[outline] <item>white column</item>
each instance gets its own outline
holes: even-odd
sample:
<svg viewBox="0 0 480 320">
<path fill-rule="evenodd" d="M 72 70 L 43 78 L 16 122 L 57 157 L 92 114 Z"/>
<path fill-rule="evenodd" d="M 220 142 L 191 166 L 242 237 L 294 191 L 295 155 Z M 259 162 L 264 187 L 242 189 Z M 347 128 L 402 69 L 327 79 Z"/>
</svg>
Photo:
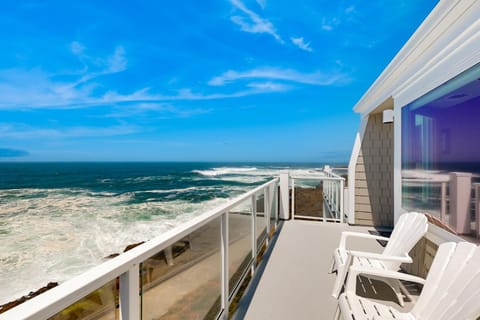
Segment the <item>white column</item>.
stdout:
<svg viewBox="0 0 480 320">
<path fill-rule="evenodd" d="M 268 247 L 269 242 L 270 226 L 270 216 L 271 212 L 270 207 L 270 186 L 264 188 L 264 215 L 266 226 L 266 244 Z"/>
<path fill-rule="evenodd" d="M 229 232 L 228 212 L 225 212 L 221 217 L 221 253 L 222 257 L 221 264 L 222 262 L 221 271 L 221 306 L 223 310 L 223 319 L 228 319 L 229 301 L 229 264 L 228 260 L 229 260 L 228 254 L 229 248 L 228 244 Z"/>
<path fill-rule="evenodd" d="M 292 220 L 295 220 L 295 179 L 291 179 L 292 184 L 291 189 L 291 208 L 290 213 L 291 211 L 291 216 Z"/>
<path fill-rule="evenodd" d="M 120 318 L 123 320 L 138 320 L 140 317 L 140 299 L 139 292 L 140 288 L 139 275 L 139 266 L 140 265 L 136 264 L 126 272 L 120 276 Z"/>
<path fill-rule="evenodd" d="M 257 248 L 256 241 L 256 195 L 254 194 L 251 199 L 252 209 L 252 222 L 251 226 L 252 230 L 252 236 L 251 240 L 252 248 L 252 256 L 253 260 L 251 270 L 252 277 L 255 271 L 256 265 Z"/>
<path fill-rule="evenodd" d="M 289 209 L 289 174 L 287 173 L 281 173 L 280 176 L 280 207 L 279 218 L 284 220 L 288 220 L 290 218 Z"/>
<path fill-rule="evenodd" d="M 479 237 L 480 239 L 480 184 L 475 184 L 475 211 L 476 215 L 475 228 L 475 233 L 478 239 Z"/>
<path fill-rule="evenodd" d="M 450 175 L 450 216 L 449 223 L 451 227 L 453 227 L 456 232 L 460 234 L 468 234 L 471 232 L 470 227 L 471 218 L 470 217 L 471 183 L 472 173 L 452 172 Z"/>
</svg>

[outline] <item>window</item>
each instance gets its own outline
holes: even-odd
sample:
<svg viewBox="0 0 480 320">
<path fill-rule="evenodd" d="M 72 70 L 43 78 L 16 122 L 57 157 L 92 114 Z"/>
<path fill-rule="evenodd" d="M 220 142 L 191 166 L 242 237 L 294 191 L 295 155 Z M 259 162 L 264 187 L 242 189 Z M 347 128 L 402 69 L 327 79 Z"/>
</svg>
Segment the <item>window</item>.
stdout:
<svg viewBox="0 0 480 320">
<path fill-rule="evenodd" d="M 402 207 L 408 210 L 415 210 L 423 212 L 428 212 L 450 226 L 460 234 L 469 234 L 475 232 L 476 209 L 475 204 L 480 193 L 480 65 L 478 65 L 439 87 L 402 109 Z"/>
</svg>

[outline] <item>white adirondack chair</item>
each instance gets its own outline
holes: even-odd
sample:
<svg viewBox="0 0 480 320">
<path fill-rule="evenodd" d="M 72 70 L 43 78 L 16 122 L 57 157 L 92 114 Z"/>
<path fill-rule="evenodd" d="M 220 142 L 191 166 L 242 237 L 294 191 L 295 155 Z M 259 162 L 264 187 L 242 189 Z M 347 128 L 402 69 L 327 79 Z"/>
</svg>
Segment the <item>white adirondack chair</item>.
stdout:
<svg viewBox="0 0 480 320">
<path fill-rule="evenodd" d="M 338 299 L 337 319 L 340 318 L 339 310 L 344 320 L 381 319 L 420 320 L 475 320 L 480 318 L 480 247 L 468 242 L 462 242 L 456 243 L 450 242 L 440 245 L 426 279 L 398 272 L 367 269 L 357 266 L 352 267 L 349 276 L 348 282 L 356 281 L 356 276 L 360 274 L 379 276 L 417 282 L 425 285 L 416 303 L 410 312 L 400 312 L 396 309 L 368 299 L 357 296 L 348 284 L 345 292 Z"/>
<path fill-rule="evenodd" d="M 390 238 L 361 233 L 351 232 L 343 232 L 341 238 L 339 246 L 334 252 L 333 261 L 331 271 L 337 270 L 337 276 L 332 293 L 333 297 L 337 299 L 344 284 L 348 273 L 351 266 L 360 266 L 366 268 L 382 270 L 398 271 L 401 263 L 411 263 L 412 260 L 408 253 L 427 231 L 428 227 L 428 222 L 426 216 L 420 213 L 410 212 L 401 215 L 390 237 Z M 353 237 L 389 241 L 381 254 L 366 252 L 347 250 L 346 245 L 347 239 Z M 393 279 L 383 280 L 391 286 L 395 293 L 401 306 L 404 306 L 403 296 L 400 289 L 400 282 Z"/>
</svg>

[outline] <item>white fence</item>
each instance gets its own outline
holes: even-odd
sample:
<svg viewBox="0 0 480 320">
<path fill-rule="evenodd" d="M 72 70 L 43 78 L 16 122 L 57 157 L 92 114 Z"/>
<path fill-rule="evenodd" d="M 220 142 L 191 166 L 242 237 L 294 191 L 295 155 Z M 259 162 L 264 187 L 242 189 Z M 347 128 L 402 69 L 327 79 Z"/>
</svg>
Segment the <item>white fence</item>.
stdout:
<svg viewBox="0 0 480 320">
<path fill-rule="evenodd" d="M 217 229 L 219 233 L 219 267 L 220 271 L 219 291 L 212 295 L 213 300 L 220 300 L 216 317 L 224 319 L 228 318 L 229 305 L 237 292 L 240 284 L 247 274 L 255 271 L 258 252 L 277 229 L 278 215 L 279 178 L 276 178 L 216 208 L 194 218 L 190 221 L 165 233 L 86 272 L 0 315 L 0 320 L 41 319 L 47 319 L 51 317 L 55 319 L 62 319 L 62 313 L 72 312 L 76 310 L 75 303 L 89 295 L 99 290 L 109 283 L 118 283 L 118 308 L 115 302 L 110 306 L 105 306 L 100 303 L 98 309 L 85 316 L 76 316 L 82 319 L 116 318 L 134 320 L 149 312 L 144 306 L 147 301 L 142 301 L 145 291 L 142 291 L 142 270 L 147 260 L 156 255 L 205 226 L 218 220 L 220 225 Z M 234 243 L 238 243 L 245 238 L 233 239 L 229 236 L 230 229 L 237 226 L 228 223 L 234 214 L 236 218 L 241 217 L 248 219 L 247 223 L 249 227 L 248 248 L 243 251 L 248 253 L 246 257 L 240 257 L 241 265 L 241 270 L 235 270 L 236 275 L 233 279 L 229 273 L 233 264 L 229 259 Z M 256 210 L 260 203 L 263 207 L 263 212 Z"/>
<path fill-rule="evenodd" d="M 345 179 L 334 173 L 327 167 L 322 173 L 321 175 L 315 176 L 304 176 L 294 175 L 290 176 L 291 193 L 291 211 L 293 219 L 297 218 L 304 219 L 345 223 L 344 196 L 344 189 Z M 322 185 L 322 198 L 323 202 L 322 215 L 308 215 L 296 213 L 295 206 L 296 199 L 295 192 L 296 181 L 317 182 Z"/>
<path fill-rule="evenodd" d="M 0 314 L 0 320 L 39 319 L 52 319 L 56 320 L 71 319 L 72 315 L 76 319 L 142 319 L 159 318 L 160 309 L 168 313 L 172 306 L 165 306 L 163 300 L 172 300 L 176 289 L 183 289 L 189 293 L 183 292 L 178 304 L 188 309 L 177 311 L 187 316 L 197 304 L 190 301 L 182 301 L 183 296 L 192 296 L 197 299 L 208 301 L 200 310 L 201 318 L 228 319 L 230 305 L 246 276 L 255 272 L 259 252 L 269 246 L 269 240 L 278 230 L 279 209 L 288 216 L 288 198 L 291 190 L 291 211 L 293 219 L 303 217 L 295 214 L 295 180 L 319 181 L 323 182 L 323 215 L 320 220 L 338 222 L 344 222 L 343 193 L 345 180 L 327 169 L 321 176 L 295 176 L 281 175 L 283 183 L 276 178 L 216 208 L 197 216 L 188 222 L 97 266 L 78 276 L 12 309 Z M 189 242 L 190 251 L 194 252 L 198 245 L 211 248 L 204 254 L 190 259 L 182 270 L 173 272 L 171 278 L 163 275 L 154 280 L 159 255 L 166 258 L 168 263 L 162 265 L 167 274 L 177 258 L 172 258 L 172 247 L 180 241 Z M 161 293 L 161 287 L 173 286 L 164 284 L 177 275 L 189 269 L 194 278 L 180 281 L 175 285 L 182 287 Z M 208 236 L 195 243 L 196 234 L 203 230 Z M 204 265 L 210 263 L 203 273 L 195 271 Z M 193 286 L 191 292 L 181 286 Z"/>
</svg>

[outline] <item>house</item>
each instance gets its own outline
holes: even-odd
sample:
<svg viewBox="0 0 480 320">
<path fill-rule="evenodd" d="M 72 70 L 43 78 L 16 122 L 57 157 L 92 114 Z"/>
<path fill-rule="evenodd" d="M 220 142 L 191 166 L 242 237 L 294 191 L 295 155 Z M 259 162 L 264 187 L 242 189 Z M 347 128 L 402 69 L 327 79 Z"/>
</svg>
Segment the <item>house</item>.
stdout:
<svg viewBox="0 0 480 320">
<path fill-rule="evenodd" d="M 441 242 L 461 237 L 480 236 L 478 196 L 478 184 L 480 177 L 480 1 L 440 1 L 434 9 L 404 46 L 354 107 L 354 111 L 361 115 L 361 121 L 356 137 L 349 165 L 349 223 L 379 227 L 391 227 L 403 212 L 414 210 L 431 214 L 434 225 L 417 253 L 424 266 L 419 267 L 418 273 L 425 274 L 436 248 Z"/>
</svg>

